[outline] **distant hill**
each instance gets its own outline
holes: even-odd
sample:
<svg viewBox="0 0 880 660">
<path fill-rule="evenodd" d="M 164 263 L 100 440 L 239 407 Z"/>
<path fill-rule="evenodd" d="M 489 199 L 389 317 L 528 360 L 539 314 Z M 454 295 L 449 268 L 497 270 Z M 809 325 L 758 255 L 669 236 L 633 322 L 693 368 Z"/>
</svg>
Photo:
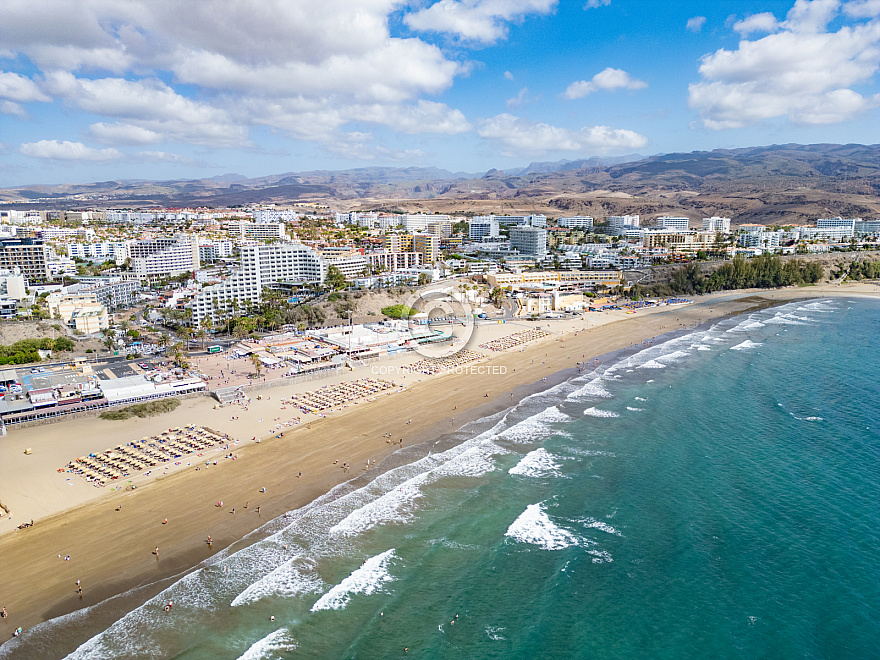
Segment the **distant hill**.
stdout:
<svg viewBox="0 0 880 660">
<path fill-rule="evenodd" d="M 336 171 L 290 172 L 251 179 L 234 173 L 200 180 L 143 181 L 139 180 L 0 188 L 0 200 L 12 201 L 23 207 L 82 207 L 221 206 L 320 200 L 340 209 L 435 210 L 462 212 L 544 211 L 552 215 L 581 213 L 602 217 L 609 214 L 638 213 L 650 217 L 665 213 L 688 214 L 696 220 L 707 214 L 729 215 L 737 221 L 791 224 L 829 215 L 872 217 L 880 216 L 880 145 L 789 144 L 698 152 L 539 162 L 508 170 L 490 170 L 483 174 L 455 172 L 433 167 L 370 167 Z"/>
</svg>

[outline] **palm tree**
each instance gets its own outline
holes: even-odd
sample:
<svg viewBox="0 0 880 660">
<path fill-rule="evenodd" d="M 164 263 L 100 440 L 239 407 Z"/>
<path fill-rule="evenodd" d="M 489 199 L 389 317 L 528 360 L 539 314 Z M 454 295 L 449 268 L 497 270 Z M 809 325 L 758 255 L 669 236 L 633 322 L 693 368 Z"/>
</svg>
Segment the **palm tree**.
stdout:
<svg viewBox="0 0 880 660">
<path fill-rule="evenodd" d="M 202 345 L 202 350 L 205 351 L 205 341 L 208 336 L 208 333 L 204 327 L 199 327 L 193 334 L 194 338 L 201 341 Z"/>
<path fill-rule="evenodd" d="M 167 356 L 167 348 L 171 343 L 171 338 L 167 333 L 163 332 L 159 334 L 157 342 L 163 350 L 163 355 Z"/>
<path fill-rule="evenodd" d="M 258 377 L 260 376 L 262 367 L 262 363 L 259 357 L 256 353 L 251 353 L 249 357 L 251 361 L 254 365 Z"/>
</svg>

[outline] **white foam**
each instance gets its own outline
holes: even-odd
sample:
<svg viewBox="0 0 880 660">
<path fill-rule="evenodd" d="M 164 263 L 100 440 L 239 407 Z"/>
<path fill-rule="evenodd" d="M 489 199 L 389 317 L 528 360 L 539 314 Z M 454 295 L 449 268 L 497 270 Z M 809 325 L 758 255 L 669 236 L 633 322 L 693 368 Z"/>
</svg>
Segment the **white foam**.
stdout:
<svg viewBox="0 0 880 660">
<path fill-rule="evenodd" d="M 550 424 L 557 422 L 563 422 L 571 419 L 568 415 L 562 412 L 555 406 L 550 406 L 542 411 L 523 420 L 500 433 L 499 436 L 514 442 L 528 442 L 545 437 L 553 430 Z"/>
<path fill-rule="evenodd" d="M 751 349 L 763 345 L 757 342 L 753 342 L 749 340 L 747 340 L 739 344 L 730 348 L 730 350 L 736 350 L 738 351 Z"/>
<path fill-rule="evenodd" d="M 381 590 L 383 584 L 394 580 L 388 572 L 388 564 L 394 556 L 394 549 L 390 549 L 365 561 L 361 567 L 356 570 L 320 598 L 311 608 L 312 612 L 330 609 L 339 610 L 344 608 L 355 594 L 371 595 Z"/>
<path fill-rule="evenodd" d="M 647 401 L 647 399 L 645 398 L 639 397 L 637 396 L 633 398 L 637 401 Z"/>
<path fill-rule="evenodd" d="M 543 448 L 539 448 L 524 456 L 518 463 L 518 464 L 509 470 L 509 474 L 537 478 L 555 476 L 560 476 L 559 469 L 562 465 L 555 462 L 556 457 L 552 454 Z"/>
<path fill-rule="evenodd" d="M 696 346 L 696 350 L 701 351 L 708 351 L 712 350 L 710 346 L 702 344 Z"/>
<path fill-rule="evenodd" d="M 244 654 L 240 656 L 239 660 L 273 660 L 282 658 L 287 651 L 291 651 L 297 648 L 296 640 L 292 637 L 287 629 L 282 628 L 270 634 L 252 645 Z"/>
<path fill-rule="evenodd" d="M 727 330 L 727 332 L 746 332 L 764 327 L 765 324 L 750 317 L 733 327 Z"/>
<path fill-rule="evenodd" d="M 601 418 L 618 418 L 620 415 L 617 413 L 610 411 L 598 409 L 594 407 L 590 407 L 584 411 L 584 415 L 589 416 Z"/>
<path fill-rule="evenodd" d="M 622 537 L 622 534 L 616 529 L 610 525 L 602 521 L 588 517 L 580 520 L 587 528 L 595 529 L 613 535 Z"/>
<path fill-rule="evenodd" d="M 268 596 L 278 596 L 286 598 L 298 597 L 308 593 L 321 592 L 325 585 L 317 573 L 315 560 L 308 558 L 295 557 L 250 585 L 230 602 L 232 607 L 252 603 Z"/>
<path fill-rule="evenodd" d="M 675 351 L 655 358 L 662 363 L 673 362 L 690 355 L 690 354 L 685 351 Z"/>
<path fill-rule="evenodd" d="M 667 365 L 653 359 L 638 366 L 637 365 L 637 369 L 661 369 L 666 368 Z"/>
<path fill-rule="evenodd" d="M 592 380 L 585 385 L 569 395 L 566 399 L 571 400 L 575 400 L 585 398 L 611 398 L 613 395 L 604 387 L 602 378 L 597 378 Z"/>
<path fill-rule="evenodd" d="M 428 473 L 422 473 L 400 484 L 352 512 L 335 525 L 330 528 L 329 533 L 333 535 L 352 535 L 360 533 L 379 524 L 387 522 L 405 522 L 411 518 L 411 509 L 415 506 L 415 501 L 423 495 L 420 488 L 428 479 Z"/>
<path fill-rule="evenodd" d="M 642 408 L 631 407 L 627 406 L 627 410 L 634 412 L 641 412 L 645 410 Z"/>
<path fill-rule="evenodd" d="M 518 542 L 531 544 L 546 550 L 557 550 L 580 544 L 580 540 L 574 534 L 555 525 L 546 513 L 543 503 L 536 503 L 528 506 L 524 512 L 512 523 L 504 535 Z"/>
<path fill-rule="evenodd" d="M 503 635 L 499 634 L 506 629 L 504 627 L 498 627 L 488 626 L 484 629 L 486 633 L 490 640 L 497 641 L 505 641 L 506 639 Z"/>
</svg>

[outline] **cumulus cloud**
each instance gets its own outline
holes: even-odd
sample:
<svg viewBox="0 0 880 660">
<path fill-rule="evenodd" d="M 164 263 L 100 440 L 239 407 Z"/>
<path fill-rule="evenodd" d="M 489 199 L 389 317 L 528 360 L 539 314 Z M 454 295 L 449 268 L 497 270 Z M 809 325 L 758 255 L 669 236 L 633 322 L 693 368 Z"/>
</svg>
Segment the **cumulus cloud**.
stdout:
<svg viewBox="0 0 880 660">
<path fill-rule="evenodd" d="M 513 108 L 521 106 L 536 100 L 538 97 L 531 95 L 527 87 L 522 87 L 516 96 L 511 98 L 506 101 L 506 106 L 509 108 Z"/>
<path fill-rule="evenodd" d="M 558 0 L 440 0 L 425 8 L 404 16 L 404 22 L 411 28 L 418 31 L 429 31 L 453 34 L 463 39 L 487 44 L 495 42 L 507 35 L 507 22 L 519 20 L 530 14 L 548 14 L 556 8 Z"/>
<path fill-rule="evenodd" d="M 34 102 L 47 102 L 52 99 L 42 92 L 34 81 L 26 77 L 16 73 L 10 72 L 0 72 L 0 98 L 19 103 Z"/>
<path fill-rule="evenodd" d="M 98 149 L 92 148 L 78 142 L 51 140 L 42 140 L 34 143 L 25 143 L 20 146 L 20 152 L 25 155 L 37 158 L 60 160 L 103 162 L 121 160 L 126 156 L 115 148 Z"/>
<path fill-rule="evenodd" d="M 843 8 L 846 14 L 856 18 L 868 18 L 880 16 L 880 0 L 855 0 L 846 4 Z"/>
<path fill-rule="evenodd" d="M 639 148 L 648 143 L 645 137 L 633 131 L 602 126 L 585 127 L 578 130 L 573 130 L 542 123 L 535 123 L 505 113 L 483 120 L 478 127 L 478 134 L 482 137 L 493 141 L 500 145 L 504 154 L 511 156 L 527 156 L 559 151 L 587 153 L 602 153 Z"/>
<path fill-rule="evenodd" d="M 598 8 L 604 6 L 608 6 L 611 4 L 611 0 L 588 0 L 584 6 L 584 10 L 594 8 Z"/>
<path fill-rule="evenodd" d="M 563 94 L 563 97 L 570 100 L 582 98 L 596 91 L 608 91 L 616 89 L 628 89 L 633 90 L 646 88 L 648 84 L 643 81 L 633 78 L 625 71 L 609 67 L 594 76 L 590 81 L 577 81 L 570 84 Z"/>
<path fill-rule="evenodd" d="M 703 80 L 689 85 L 689 105 L 699 113 L 705 126 L 712 129 L 735 128 L 778 117 L 805 124 L 824 124 L 845 121 L 880 104 L 880 96 L 863 96 L 850 87 L 870 81 L 880 66 L 880 22 L 876 21 L 844 26 L 833 32 L 827 31 L 827 25 L 841 5 L 835 0 L 798 0 L 787 15 L 786 20 L 771 28 L 769 15 L 747 18 L 737 28 L 744 34 L 757 29 L 776 29 L 773 33 L 755 41 L 742 40 L 736 50 L 721 49 L 702 58 L 699 70 Z"/>
<path fill-rule="evenodd" d="M 736 22 L 733 26 L 734 30 L 745 36 L 755 32 L 761 32 L 766 33 L 775 31 L 778 26 L 778 22 L 776 18 L 772 13 L 766 12 L 747 16 L 746 18 Z"/>
<path fill-rule="evenodd" d="M 16 73 L 0 73 L 0 112 L 23 115 L 23 102 L 56 100 L 103 118 L 89 127 L 88 137 L 109 146 L 179 142 L 225 148 L 247 146 L 249 126 L 269 125 L 299 139 L 335 141 L 344 123 L 375 122 L 407 134 L 430 133 L 452 134 L 472 129 L 460 111 L 422 98 L 445 91 L 469 66 L 446 56 L 439 47 L 418 38 L 392 37 L 388 26 L 390 14 L 404 5 L 397 0 L 296 0 L 238 0 L 233 3 L 217 0 L 188 3 L 184 12 L 176 2 L 77 0 L 74 11 L 67 0 L 4 0 L 0 5 L 0 43 L 9 57 L 25 57 L 43 72 L 32 81 Z M 558 0 L 475 0 L 463 3 L 464 12 L 480 16 L 502 31 L 506 20 L 518 20 L 527 13 L 550 11 Z M 256 110 L 253 116 L 242 110 L 246 107 Z M 367 111 L 356 117 L 354 107 Z"/>
<path fill-rule="evenodd" d="M 700 32 L 702 29 L 706 21 L 707 20 L 705 16 L 696 16 L 689 19 L 686 24 L 686 28 L 691 31 L 696 32 Z"/>
</svg>

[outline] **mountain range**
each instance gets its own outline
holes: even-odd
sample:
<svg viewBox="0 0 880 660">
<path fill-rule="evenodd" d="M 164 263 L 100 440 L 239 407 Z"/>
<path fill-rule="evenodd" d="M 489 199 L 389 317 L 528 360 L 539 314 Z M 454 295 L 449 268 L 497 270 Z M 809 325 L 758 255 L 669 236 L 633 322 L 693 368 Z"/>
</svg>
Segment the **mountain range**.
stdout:
<svg viewBox="0 0 880 660">
<path fill-rule="evenodd" d="M 141 181 L 109 181 L 86 184 L 39 185 L 0 189 L 0 201 L 19 208 L 75 207 L 110 208 L 247 205 L 261 203 L 321 202 L 340 210 L 382 210 L 460 212 L 544 212 L 549 215 L 588 214 L 595 217 L 636 212 L 648 217 L 669 213 L 682 214 L 697 219 L 711 213 L 736 218 L 735 222 L 760 222 L 766 224 L 792 224 L 830 215 L 853 217 L 877 217 L 880 213 L 880 145 L 787 144 L 758 147 L 639 156 L 536 162 L 520 168 L 479 173 L 454 172 L 434 167 L 372 167 L 335 171 L 293 172 L 254 178 L 231 174 L 196 180 Z"/>
</svg>

